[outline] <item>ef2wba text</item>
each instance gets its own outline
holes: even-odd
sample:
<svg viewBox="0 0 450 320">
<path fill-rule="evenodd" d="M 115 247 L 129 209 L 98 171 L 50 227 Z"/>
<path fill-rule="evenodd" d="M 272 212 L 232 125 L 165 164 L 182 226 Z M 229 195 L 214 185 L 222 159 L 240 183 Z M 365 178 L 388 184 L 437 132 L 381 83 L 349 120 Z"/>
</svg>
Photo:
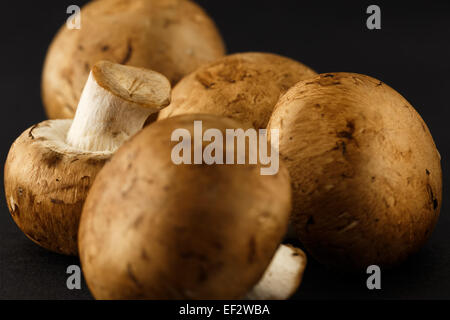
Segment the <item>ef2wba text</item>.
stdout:
<svg viewBox="0 0 450 320">
<path fill-rule="evenodd" d="M 210 307 L 194 306 L 190 306 L 188 303 L 184 306 L 180 307 L 178 314 L 181 315 L 197 315 L 206 316 L 207 318 L 211 317 L 213 313 L 219 313 L 225 315 L 270 315 L 270 311 L 268 305 L 248 304 L 226 304 L 219 308 Z"/>
</svg>

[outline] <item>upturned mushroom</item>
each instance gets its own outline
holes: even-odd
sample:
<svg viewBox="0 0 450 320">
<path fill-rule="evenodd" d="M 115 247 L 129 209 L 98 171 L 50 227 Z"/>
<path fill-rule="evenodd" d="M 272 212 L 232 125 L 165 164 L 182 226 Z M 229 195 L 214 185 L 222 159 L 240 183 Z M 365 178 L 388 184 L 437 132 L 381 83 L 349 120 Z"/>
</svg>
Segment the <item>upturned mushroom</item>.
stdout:
<svg viewBox="0 0 450 320">
<path fill-rule="evenodd" d="M 104 60 L 154 70 L 166 76 L 173 85 L 185 75 L 193 71 L 201 65 L 215 60 L 223 56 L 225 52 L 223 41 L 214 23 L 201 7 L 188 0 L 101 0 L 90 2 L 81 9 L 81 29 L 69 29 L 66 25 L 62 26 L 50 46 L 45 60 L 42 77 L 42 97 L 49 119 L 73 118 L 77 107 L 79 98 L 92 66 L 99 60 Z"/>
<path fill-rule="evenodd" d="M 291 192 L 288 172 L 282 164 L 276 175 L 260 175 L 261 164 L 175 164 L 171 153 L 179 142 L 172 140 L 174 132 L 181 130 L 195 136 L 194 121 L 202 121 L 203 133 L 213 130 L 225 134 L 226 130 L 241 128 L 242 124 L 231 119 L 209 115 L 183 115 L 156 122 L 147 127 L 122 146 L 98 175 L 86 200 L 79 229 L 79 243 L 80 257 L 85 278 L 94 297 L 98 299 L 230 299 L 246 297 L 284 299 L 293 293 L 299 284 L 305 264 L 304 255 L 289 247 L 281 247 L 279 257 L 282 263 L 272 263 L 268 273 L 263 276 L 287 228 L 291 206 Z M 192 140 L 183 140 L 193 153 L 207 148 L 207 142 L 197 145 Z M 231 149 L 229 144 L 222 151 L 224 158 Z M 274 276 L 276 269 L 285 273 L 281 278 Z M 262 276 L 261 284 L 252 289 Z"/>
<path fill-rule="evenodd" d="M 350 73 L 328 73 L 300 82 L 289 90 L 278 102 L 267 129 L 279 129 L 279 151 L 290 172 L 293 189 L 293 222 L 300 239 L 313 257 L 326 264 L 347 270 L 364 270 L 371 264 L 388 267 L 399 263 L 421 248 L 430 236 L 438 219 L 442 201 L 442 176 L 439 152 L 425 123 L 409 102 L 394 90 L 382 82 L 367 76 Z"/>
<path fill-rule="evenodd" d="M 184 78 L 174 87 L 171 105 L 159 113 L 158 120 L 182 114 L 204 113 L 228 117 L 259 129 L 266 127 L 274 107 L 282 94 L 299 81 L 313 77 L 317 74 L 306 66 L 296 61 L 276 54 L 251 52 L 234 54 L 224 57 L 198 69 Z"/>
<path fill-rule="evenodd" d="M 163 75 L 148 70 L 125 66 L 103 61 L 94 65 L 83 91 L 74 120 L 48 120 L 33 126 L 22 133 L 12 145 L 5 164 L 4 179 L 6 198 L 11 215 L 18 226 L 28 238 L 45 248 L 59 253 L 77 255 L 77 234 L 81 210 L 88 191 L 97 173 L 109 159 L 115 150 L 127 139 L 141 129 L 148 115 L 169 104 L 170 98 L 170 83 Z"/>
</svg>

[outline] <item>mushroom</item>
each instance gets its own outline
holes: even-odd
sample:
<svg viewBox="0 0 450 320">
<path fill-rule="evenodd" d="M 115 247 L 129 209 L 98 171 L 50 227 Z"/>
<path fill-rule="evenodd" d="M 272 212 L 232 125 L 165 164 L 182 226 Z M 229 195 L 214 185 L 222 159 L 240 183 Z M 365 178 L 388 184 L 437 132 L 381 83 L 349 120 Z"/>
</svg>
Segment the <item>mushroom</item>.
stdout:
<svg viewBox="0 0 450 320">
<path fill-rule="evenodd" d="M 293 188 L 293 224 L 300 239 L 312 256 L 323 263 L 345 270 L 364 270 L 370 265 L 389 267 L 399 263 L 421 248 L 429 237 L 438 219 L 442 201 L 442 176 L 439 153 L 424 121 L 407 100 L 383 82 L 367 76 L 350 73 L 327 73 L 297 84 L 280 99 L 271 117 L 268 129 L 279 129 L 279 151 L 289 169 Z"/>
<path fill-rule="evenodd" d="M 90 2 L 81 9 L 81 28 L 72 30 L 63 25 L 55 37 L 49 48 L 44 65 L 42 77 L 42 96 L 46 111 L 50 119 L 73 118 L 77 107 L 79 98 L 92 66 L 99 60 L 104 60 L 154 70 L 166 76 L 173 85 L 185 75 L 193 71 L 201 65 L 215 60 L 223 56 L 225 52 L 223 41 L 214 23 L 204 10 L 194 3 L 186 0 L 103 0 Z"/>
<path fill-rule="evenodd" d="M 287 228 L 291 206 L 291 195 L 289 175 L 282 163 L 276 175 L 260 175 L 261 164 L 175 164 L 172 159 L 172 150 L 178 143 L 171 140 L 176 129 L 194 135 L 194 121 L 202 121 L 203 132 L 212 129 L 223 134 L 229 129 L 241 128 L 242 124 L 231 119 L 209 115 L 182 115 L 153 123 L 145 128 L 119 149 L 108 164 L 101 170 L 92 186 L 83 209 L 79 232 L 79 244 L 80 258 L 85 278 L 94 297 L 98 299 L 226 299 L 243 298 L 260 279 L 268 266 Z M 304 259 L 293 257 L 291 274 L 279 279 L 293 279 L 287 288 L 273 289 L 274 297 L 282 298 L 292 293 L 292 288 L 299 284 L 299 275 L 304 269 Z M 276 285 L 271 272 L 251 297 L 264 297 L 269 295 L 268 289 Z M 196 145 L 192 140 L 186 143 L 194 150 L 202 150 L 206 144 Z M 283 246 L 279 258 L 288 261 L 287 252 Z M 272 268 L 279 268 L 281 263 L 275 263 Z M 222 149 L 224 157 L 227 149 Z"/>
<path fill-rule="evenodd" d="M 46 249 L 65 254 L 77 254 L 77 235 L 80 215 L 85 198 L 95 176 L 116 149 L 127 139 L 141 129 L 148 115 L 168 105 L 170 96 L 170 82 L 163 76 L 153 71 L 120 65 L 103 61 L 94 65 L 82 94 L 74 120 L 48 120 L 35 125 L 23 132 L 12 145 L 5 164 L 4 178 L 6 197 L 11 215 L 18 226 L 29 238 Z"/>
<path fill-rule="evenodd" d="M 182 79 L 174 88 L 171 103 L 165 110 L 160 112 L 158 119 L 163 119 L 182 114 L 203 113 L 229 117 L 257 129 L 265 128 L 275 105 L 282 94 L 299 81 L 310 78 L 316 75 L 314 71 L 299 62 L 275 54 L 251 52 L 230 55 L 204 66 Z"/>
</svg>

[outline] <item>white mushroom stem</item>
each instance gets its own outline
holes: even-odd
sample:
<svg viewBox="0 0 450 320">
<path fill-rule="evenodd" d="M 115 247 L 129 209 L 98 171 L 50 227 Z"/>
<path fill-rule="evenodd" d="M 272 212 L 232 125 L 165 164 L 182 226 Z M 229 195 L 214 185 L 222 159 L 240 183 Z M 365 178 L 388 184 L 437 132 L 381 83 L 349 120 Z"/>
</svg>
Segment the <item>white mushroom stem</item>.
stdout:
<svg viewBox="0 0 450 320">
<path fill-rule="evenodd" d="M 114 152 L 122 143 L 141 129 L 149 115 L 158 111 L 170 103 L 170 83 L 163 75 L 149 70 L 116 64 L 111 62 L 101 61 L 92 68 L 80 99 L 74 119 L 67 135 L 67 143 L 78 150 L 94 152 L 95 151 L 107 151 Z"/>
<path fill-rule="evenodd" d="M 261 279 L 246 296 L 245 299 L 256 300 L 284 300 L 290 298 L 296 291 L 300 285 L 307 260 L 306 256 L 302 250 L 289 245 L 280 245 L 269 266 Z"/>
</svg>

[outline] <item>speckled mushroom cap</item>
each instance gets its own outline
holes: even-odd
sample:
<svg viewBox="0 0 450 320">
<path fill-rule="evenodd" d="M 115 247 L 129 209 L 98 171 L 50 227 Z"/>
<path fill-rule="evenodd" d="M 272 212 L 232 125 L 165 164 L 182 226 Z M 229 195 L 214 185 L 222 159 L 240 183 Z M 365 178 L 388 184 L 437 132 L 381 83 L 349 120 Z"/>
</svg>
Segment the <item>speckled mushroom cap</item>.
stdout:
<svg viewBox="0 0 450 320">
<path fill-rule="evenodd" d="M 13 219 L 26 236 L 46 249 L 59 253 L 77 255 L 77 234 L 81 210 L 88 191 L 97 173 L 111 156 L 111 152 L 80 152 L 65 144 L 65 135 L 71 124 L 72 120 L 47 120 L 31 127 L 25 131 L 16 139 L 9 152 L 5 166 L 4 175 L 6 199 Z"/>
<path fill-rule="evenodd" d="M 230 55 L 198 69 L 184 78 L 175 86 L 172 96 L 172 103 L 164 110 L 159 113 L 158 120 L 182 114 L 203 113 L 229 117 L 258 129 L 266 127 L 274 107 L 280 96 L 298 81 L 310 78 L 316 75 L 314 71 L 299 62 L 275 54 L 251 52 Z"/>
<path fill-rule="evenodd" d="M 81 11 L 81 29 L 69 29 L 63 25 L 50 46 L 45 62 L 42 77 L 42 96 L 47 114 L 51 118 L 73 118 L 79 98 L 92 66 L 99 60 L 108 60 L 113 62 L 155 70 L 163 74 L 174 84 L 185 75 L 191 72 L 201 65 L 224 55 L 224 44 L 214 23 L 200 7 L 188 0 L 99 0 L 88 3 Z"/>
<path fill-rule="evenodd" d="M 290 89 L 277 104 L 269 124 L 268 129 L 280 129 L 280 152 L 289 169 L 292 181 L 294 210 L 293 221 L 301 240 L 311 254 L 324 263 L 348 270 L 353 269 L 364 270 L 371 264 L 390 266 L 400 262 L 420 248 L 430 236 L 439 216 L 442 199 L 442 179 L 440 156 L 426 124 L 407 100 L 383 82 L 367 76 L 350 73 L 328 73 L 299 83 Z"/>
<path fill-rule="evenodd" d="M 224 134 L 226 129 L 240 128 L 241 124 L 230 119 L 209 115 L 182 115 L 151 124 L 122 146 L 97 177 L 87 198 L 81 219 L 79 237 L 80 258 L 87 284 L 96 299 L 218 299 L 242 298 L 262 276 L 277 248 L 286 230 L 291 206 L 291 196 L 288 172 L 281 164 L 279 172 L 275 175 L 260 175 L 260 165 L 242 164 L 238 165 L 174 164 L 171 158 L 172 148 L 179 142 L 171 141 L 171 136 L 175 129 L 187 129 L 193 137 L 193 120 L 201 120 L 204 131 L 211 128 L 217 129 Z"/>
</svg>

